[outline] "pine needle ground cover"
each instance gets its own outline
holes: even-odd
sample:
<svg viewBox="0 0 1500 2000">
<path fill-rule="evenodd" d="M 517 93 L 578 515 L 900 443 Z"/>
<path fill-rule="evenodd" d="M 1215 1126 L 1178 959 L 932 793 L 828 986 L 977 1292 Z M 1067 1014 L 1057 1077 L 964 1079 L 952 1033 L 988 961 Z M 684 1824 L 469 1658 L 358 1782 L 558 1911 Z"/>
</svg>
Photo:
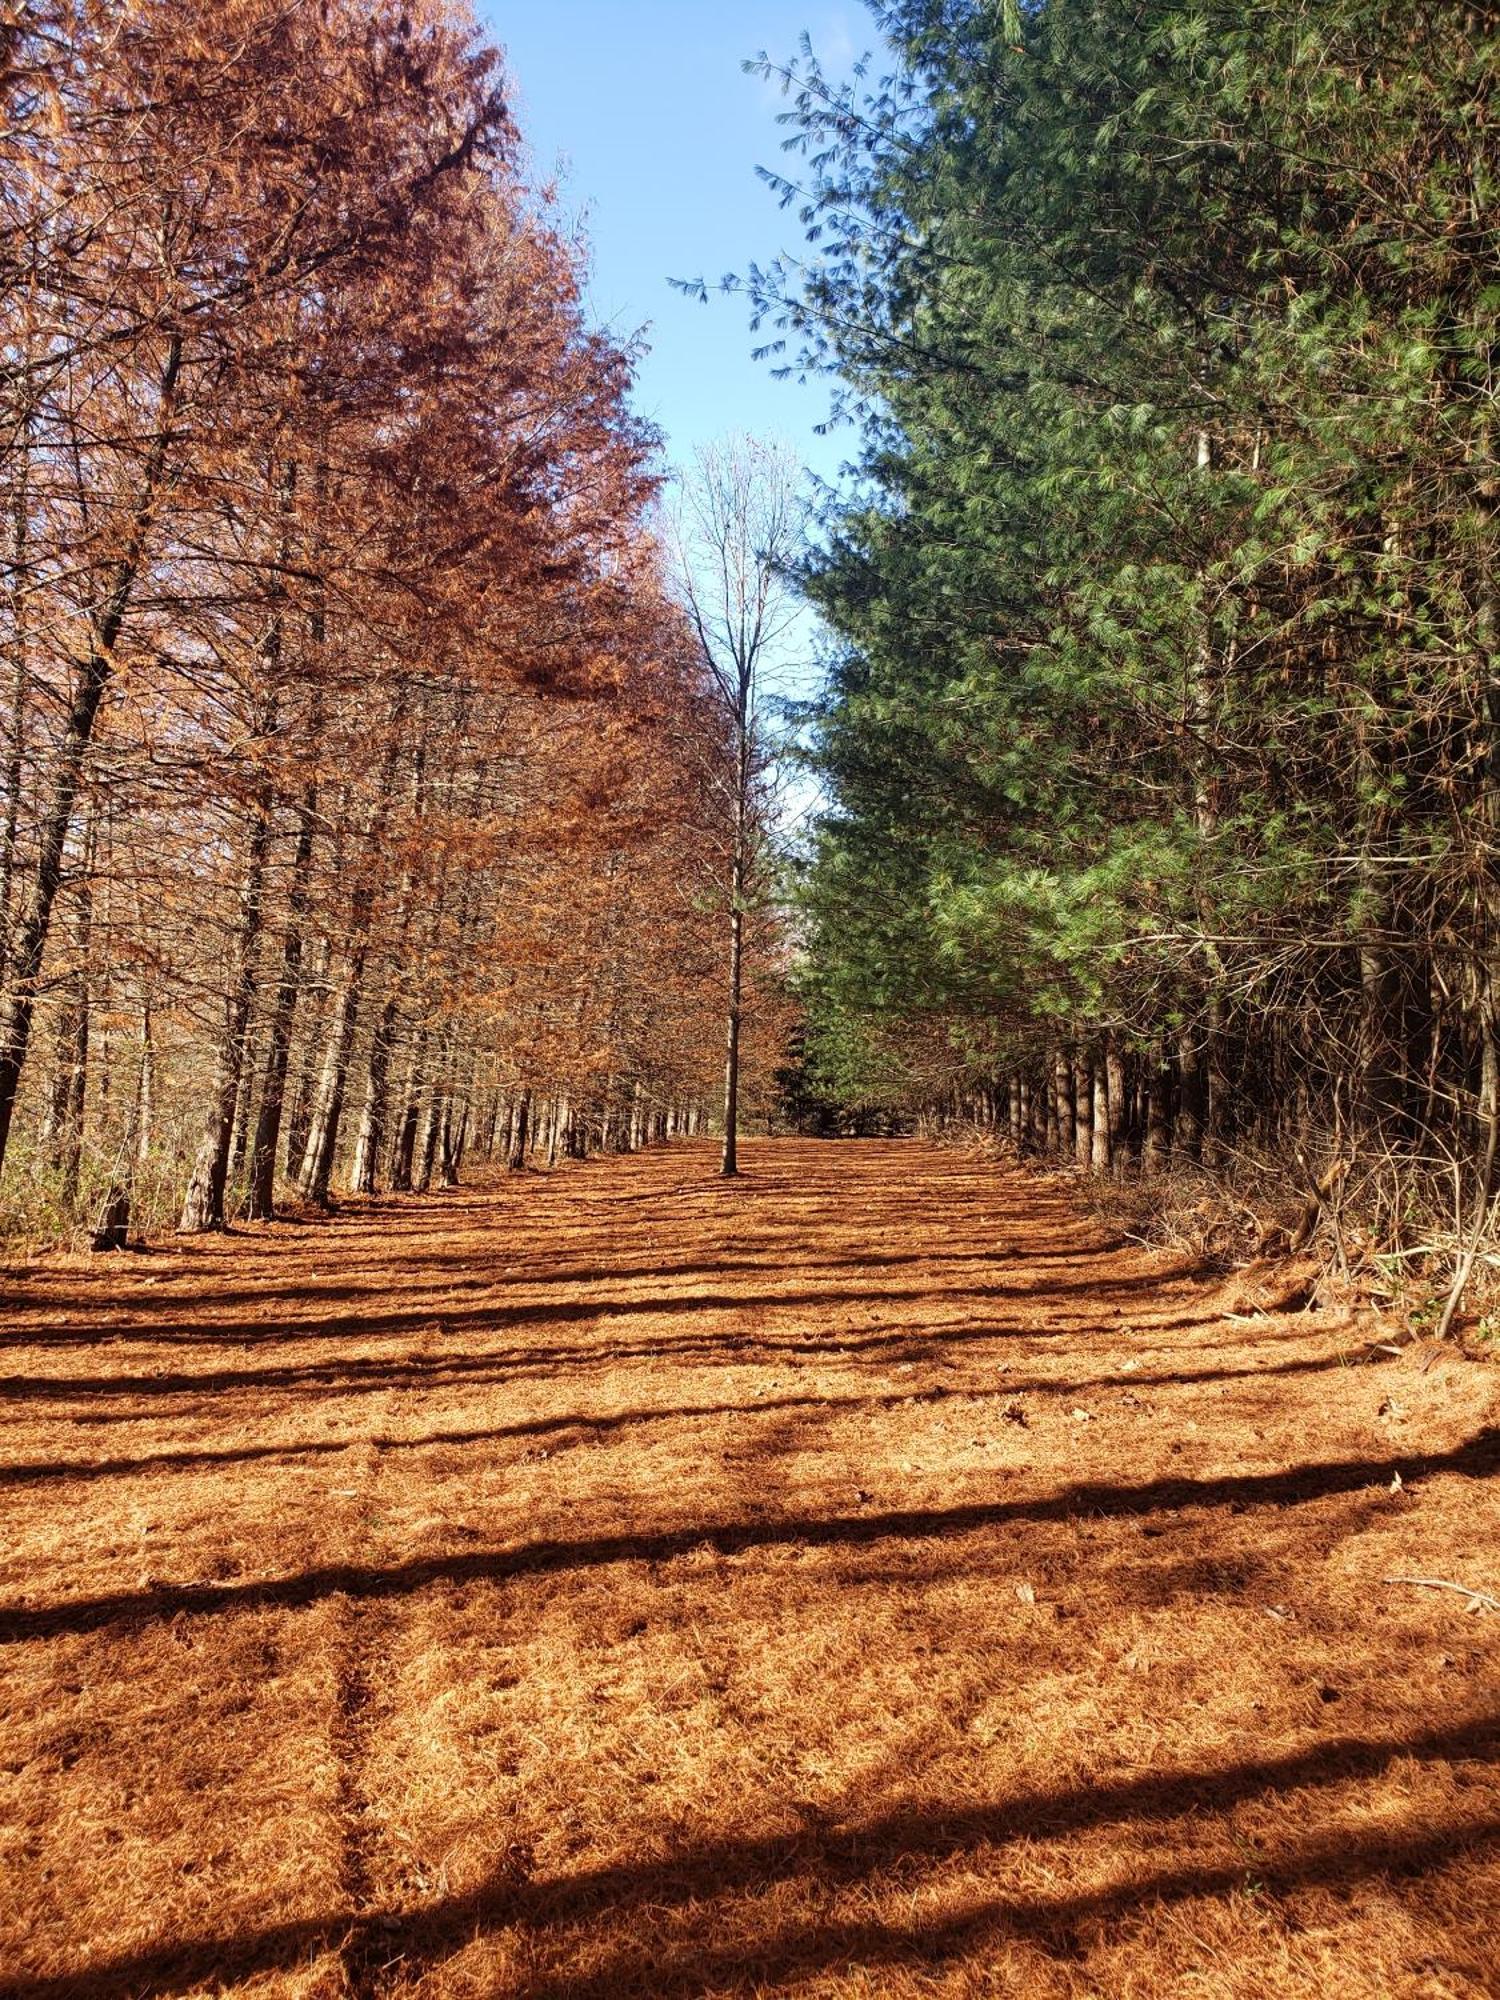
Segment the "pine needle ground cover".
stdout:
<svg viewBox="0 0 1500 2000">
<path fill-rule="evenodd" d="M 1500 1991 L 1500 1619 L 1406 1576 L 1496 1590 L 1500 1403 L 1490 1367 L 1385 1350 L 1378 1325 L 1285 1302 L 1109 1238 L 1080 1216 L 1066 1186 L 917 1145 L 752 1143 L 740 1185 L 716 1184 L 709 1149 L 685 1146 L 431 1198 L 353 1203 L 331 1221 L 247 1231 L 120 1261 L 40 1260 L 5 1272 L 4 1578 L 0 1578 L 0 1990 L 17 2000 L 183 1995 L 545 2000 L 644 1995 L 1355 1996 L 1463 2000 Z"/>
</svg>

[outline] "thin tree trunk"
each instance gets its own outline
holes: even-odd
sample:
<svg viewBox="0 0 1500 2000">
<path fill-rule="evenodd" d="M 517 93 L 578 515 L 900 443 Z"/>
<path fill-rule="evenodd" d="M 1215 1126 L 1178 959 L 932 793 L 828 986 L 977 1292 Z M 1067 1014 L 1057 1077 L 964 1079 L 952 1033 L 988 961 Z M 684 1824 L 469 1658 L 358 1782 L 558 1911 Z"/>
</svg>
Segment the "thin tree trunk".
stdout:
<svg viewBox="0 0 1500 2000">
<path fill-rule="evenodd" d="M 119 1174 L 105 1190 L 91 1235 L 91 1248 L 97 1252 L 115 1252 L 127 1249 L 137 1170 L 147 1151 L 143 1136 L 150 1105 L 150 1073 L 151 1051 L 148 1004 L 143 1013 L 143 1034 L 140 1065 L 119 1157 Z"/>
<path fill-rule="evenodd" d="M 146 1161 L 149 1156 L 154 1126 L 155 1098 L 155 1057 L 151 998 L 148 993 L 142 1000 L 141 1049 L 134 1113 L 135 1133 L 134 1157 L 138 1163 Z"/>
<path fill-rule="evenodd" d="M 1081 1056 L 1075 1056 L 1073 1064 L 1075 1112 L 1075 1161 L 1080 1168 L 1089 1169 L 1092 1157 L 1093 1105 L 1093 1077 L 1091 1064 Z"/>
<path fill-rule="evenodd" d="M 1102 1177 L 1108 1175 L 1111 1165 L 1111 1137 L 1107 1071 L 1104 1063 L 1095 1061 L 1092 1072 L 1091 1166 L 1094 1173 Z"/>
<path fill-rule="evenodd" d="M 1112 1036 L 1106 1046 L 1106 1075 L 1109 1111 L 1109 1167 L 1115 1178 L 1124 1178 L 1129 1168 L 1129 1153 L 1127 1143 L 1128 1112 L 1127 1073 L 1123 1053 Z"/>
<path fill-rule="evenodd" d="M 445 1103 L 438 1157 L 440 1186 L 446 1189 L 457 1188 L 466 1147 L 470 1118 L 469 1100 L 467 1093 L 457 1099 L 450 1097 Z"/>
<path fill-rule="evenodd" d="M 1184 1029 L 1180 1053 L 1182 1091 L 1178 1144 L 1195 1161 L 1214 1151 L 1228 1107 L 1222 1087 L 1222 963 L 1218 945 L 1208 941 L 1200 949 L 1201 988 L 1196 1016 Z M 1192 784 L 1194 818 L 1201 843 L 1207 852 L 1220 827 L 1210 746 L 1213 717 L 1214 644 L 1210 629 L 1203 627 L 1187 699 L 1188 741 L 1184 753 Z M 1213 441 L 1207 429 L 1197 435 L 1196 468 L 1201 478 L 1214 471 Z M 1198 894 L 1199 927 L 1206 935 L 1212 931 L 1212 914 L 1205 894 Z"/>
<path fill-rule="evenodd" d="M 499 1092 L 490 1092 L 487 1097 L 485 1110 L 478 1122 L 484 1134 L 480 1149 L 486 1163 L 493 1161 L 497 1147 L 502 1116 L 508 1109 L 505 1100 Z"/>
<path fill-rule="evenodd" d="M 1041 1127 L 1040 1142 L 1042 1149 L 1048 1157 L 1054 1156 L 1057 1150 L 1061 1123 L 1061 1110 L 1054 1066 L 1049 1062 L 1037 1087 L 1040 1095 L 1041 1113 Z"/>
<path fill-rule="evenodd" d="M 242 1182 L 247 1161 L 256 1089 L 256 1066 L 254 1060 L 257 1025 L 253 1008 L 247 1018 L 240 1061 L 240 1082 L 237 1096 L 228 1171 L 227 1185 L 232 1188 Z"/>
<path fill-rule="evenodd" d="M 1056 1138 L 1056 1149 L 1063 1158 L 1073 1158 L 1076 1146 L 1076 1119 L 1073 1070 L 1068 1057 L 1062 1050 L 1057 1050 L 1053 1059 L 1058 1128 Z"/>
<path fill-rule="evenodd" d="M 298 815 L 298 838 L 292 863 L 280 976 L 267 1033 L 267 1053 L 252 1148 L 249 1181 L 249 1215 L 255 1220 L 273 1220 L 275 1215 L 275 1181 L 294 1021 L 301 985 L 305 920 L 311 897 L 310 877 L 316 809 L 316 786 L 310 784 Z"/>
<path fill-rule="evenodd" d="M 90 1042 L 90 987 L 89 972 L 93 902 L 94 834 L 91 822 L 85 845 L 72 929 L 71 952 L 73 963 L 60 1011 L 52 1087 L 42 1134 L 42 1142 L 59 1174 L 59 1202 L 70 1217 L 77 1209 L 81 1175 Z"/>
<path fill-rule="evenodd" d="M 1171 1067 L 1159 1045 L 1148 1079 L 1144 1125 L 1143 1167 L 1148 1174 L 1161 1173 L 1168 1163 L 1171 1141 L 1171 1103 L 1173 1076 Z"/>
<path fill-rule="evenodd" d="M 4 813 L 0 833 L 0 994 L 6 989 L 10 959 L 11 907 L 18 855 L 19 817 L 25 754 L 27 697 L 29 682 L 29 634 L 30 496 L 29 477 L 31 445 L 29 414 L 23 421 L 19 450 L 19 465 L 11 500 L 10 592 L 12 632 L 11 691 L 4 759 Z"/>
<path fill-rule="evenodd" d="M 48 803 L 41 822 L 29 906 L 15 936 L 10 966 L 11 994 L 0 1041 L 0 1168 L 4 1163 L 17 1095 L 30 1043 L 44 957 L 56 897 L 62 878 L 64 853 L 98 711 L 114 671 L 115 652 L 142 565 L 164 471 L 182 359 L 182 336 L 172 335 L 159 387 L 157 430 L 147 456 L 141 492 L 128 542 L 117 564 L 103 606 L 92 621 L 89 649 L 81 667 L 61 736 Z"/>
<path fill-rule="evenodd" d="M 746 898 L 749 885 L 751 787 L 753 780 L 753 757 L 751 704 L 753 660 L 741 660 L 737 669 L 736 756 L 728 977 L 728 1003 L 725 1046 L 725 1123 L 721 1173 L 725 1178 L 739 1173 L 738 1142 Z"/>
<path fill-rule="evenodd" d="M 744 918 L 736 869 L 735 905 L 731 913 L 727 1019 L 726 1030 L 724 1142 L 721 1163 L 722 1176 L 733 1177 L 739 1173 L 738 1151 L 739 1099 L 744 937 Z"/>
<path fill-rule="evenodd" d="M 1181 1032 L 1178 1044 L 1178 1105 L 1175 1134 L 1176 1148 L 1189 1160 L 1197 1164 L 1203 1158 L 1207 1105 L 1206 1080 L 1201 1039 L 1194 1027 L 1189 1023 Z"/>
<path fill-rule="evenodd" d="M 377 1192 L 379 1162 L 384 1148 L 389 1108 L 389 1075 L 399 1004 L 393 992 L 386 1001 L 371 1039 L 364 1106 L 356 1143 L 350 1185 L 355 1194 L 373 1195 Z"/>
<path fill-rule="evenodd" d="M 306 1152 L 319 1081 L 319 1054 L 326 1046 L 326 1025 L 332 1000 L 330 976 L 333 956 L 332 941 L 325 936 L 316 941 L 312 971 L 302 990 L 311 994 L 311 1017 L 307 1021 L 287 1126 L 284 1167 L 288 1179 L 297 1180 Z"/>
<path fill-rule="evenodd" d="M 429 1031 L 422 1029 L 413 1044 L 401 1101 L 402 1109 L 392 1149 L 390 1172 L 390 1186 L 394 1192 L 409 1193 L 413 1189 L 415 1155 L 423 1092 L 423 1075 Z"/>
<path fill-rule="evenodd" d="M 417 1192 L 426 1192 L 430 1187 L 438 1162 L 439 1145 L 451 1082 L 453 1054 L 451 1040 L 445 1035 L 428 1094 L 414 1166 L 413 1184 Z"/>
<path fill-rule="evenodd" d="M 352 945 L 343 983 L 334 1011 L 319 1090 L 310 1124 L 298 1185 L 303 1197 L 318 1207 L 327 1207 L 347 1085 L 348 1071 L 358 1023 L 368 949 L 369 891 L 357 891 Z"/>
<path fill-rule="evenodd" d="M 223 1029 L 216 1054 L 214 1079 L 197 1154 L 181 1211 L 178 1230 L 184 1234 L 217 1231 L 225 1228 L 225 1191 L 238 1102 L 244 1078 L 248 1030 L 255 989 L 255 970 L 263 919 L 266 866 L 269 851 L 272 817 L 269 790 L 263 790 L 256 804 L 252 827 Z"/>
<path fill-rule="evenodd" d="M 529 1088 L 523 1088 L 514 1101 L 511 1130 L 509 1135 L 506 1164 L 509 1172 L 522 1172 L 526 1167 L 528 1140 L 528 1129 L 531 1111 L 531 1092 Z"/>
</svg>

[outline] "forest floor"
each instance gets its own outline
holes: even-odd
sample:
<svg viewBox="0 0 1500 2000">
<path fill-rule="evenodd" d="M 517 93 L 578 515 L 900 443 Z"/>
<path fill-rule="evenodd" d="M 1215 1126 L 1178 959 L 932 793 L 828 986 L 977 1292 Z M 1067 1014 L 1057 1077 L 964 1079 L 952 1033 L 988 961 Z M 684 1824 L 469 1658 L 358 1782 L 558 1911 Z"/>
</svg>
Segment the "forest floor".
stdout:
<svg viewBox="0 0 1500 2000">
<path fill-rule="evenodd" d="M 5 1271 L 0 1669 L 0 1992 L 29 2000 L 227 1994 L 265 2000 L 623 2000 L 623 1996 L 1275 1996 L 1435 2000 L 1500 1992 L 1500 1620 L 1396 1575 L 1500 1588 L 1500 1375 L 1486 1364 L 1383 1350 L 1379 1326 L 1335 1312 L 1259 1310 L 1254 1278 L 1217 1279 L 1105 1236 L 1062 1183 L 908 1144 L 753 1143 L 742 1183 L 719 1184 L 707 1147 L 671 1149 L 117 1259 L 43 1258 Z"/>
</svg>

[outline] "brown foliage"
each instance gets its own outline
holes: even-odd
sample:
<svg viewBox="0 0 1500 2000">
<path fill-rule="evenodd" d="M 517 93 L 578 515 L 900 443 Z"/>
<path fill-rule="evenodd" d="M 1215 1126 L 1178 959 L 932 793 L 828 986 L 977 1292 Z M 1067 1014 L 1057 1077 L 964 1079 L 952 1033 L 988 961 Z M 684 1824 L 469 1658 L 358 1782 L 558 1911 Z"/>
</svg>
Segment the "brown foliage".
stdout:
<svg viewBox="0 0 1500 2000">
<path fill-rule="evenodd" d="M 183 1227 L 217 1227 L 242 1200 L 267 1213 L 282 1170 L 320 1203 L 336 1178 L 450 1179 L 477 1133 L 488 1146 L 526 1092 L 547 1100 L 531 1133 L 569 1151 L 696 1120 L 712 1087 L 693 1054 L 713 986 L 706 922 L 691 893 L 723 812 L 699 770 L 715 722 L 681 616 L 665 595 L 647 524 L 656 440 L 629 411 L 630 358 L 584 322 L 578 257 L 525 177 L 499 59 L 447 0 L 175 0 L 107 7 L 54 0 L 19 10 L 0 80 L 14 113 L 0 160 L 0 335 L 11 363 L 0 421 L 11 581 L 0 615 L 8 696 L 0 758 L 0 1162 L 15 1126 L 9 1202 L 25 1224 L 56 1189 L 86 1223 L 125 1194 L 159 1217 L 187 1185 Z M 48 1128 L 45 1105 L 75 1103 L 65 1143 Z"/>
</svg>

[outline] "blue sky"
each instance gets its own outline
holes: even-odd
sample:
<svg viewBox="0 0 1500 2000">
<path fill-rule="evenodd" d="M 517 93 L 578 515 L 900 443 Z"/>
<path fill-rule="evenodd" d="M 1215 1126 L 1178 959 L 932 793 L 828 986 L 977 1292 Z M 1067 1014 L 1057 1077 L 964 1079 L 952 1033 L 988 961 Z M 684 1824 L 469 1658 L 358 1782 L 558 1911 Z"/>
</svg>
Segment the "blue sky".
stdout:
<svg viewBox="0 0 1500 2000">
<path fill-rule="evenodd" d="M 756 363 L 744 302 L 717 298 L 704 307 L 672 292 L 668 278 L 718 277 L 800 244 L 795 212 L 781 212 L 754 168 L 780 164 L 779 97 L 739 65 L 762 49 L 781 59 L 793 55 L 805 28 L 828 68 L 841 70 L 874 40 L 872 22 L 858 0 L 476 0 L 485 26 L 509 57 L 516 112 L 540 175 L 557 173 L 565 215 L 581 218 L 592 247 L 592 316 L 623 337 L 645 327 L 651 350 L 640 369 L 636 406 L 663 428 L 672 460 L 687 463 L 696 445 L 737 430 L 784 437 L 823 477 L 833 476 L 852 446 L 848 433 L 820 440 L 814 432 L 827 410 L 827 389 L 774 381 L 768 363 Z"/>
</svg>

